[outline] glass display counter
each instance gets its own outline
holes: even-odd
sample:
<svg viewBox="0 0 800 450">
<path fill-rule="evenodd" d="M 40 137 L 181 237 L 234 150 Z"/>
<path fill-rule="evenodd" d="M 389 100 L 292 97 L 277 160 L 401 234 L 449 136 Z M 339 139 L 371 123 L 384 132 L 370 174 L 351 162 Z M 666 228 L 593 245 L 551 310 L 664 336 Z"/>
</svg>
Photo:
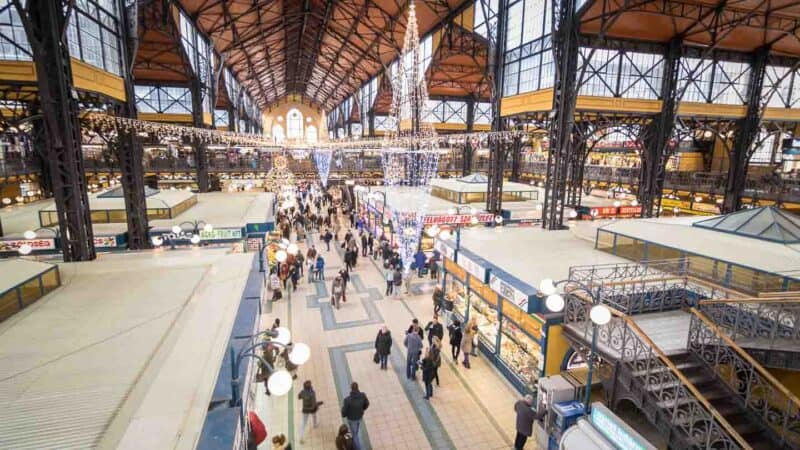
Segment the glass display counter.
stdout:
<svg viewBox="0 0 800 450">
<path fill-rule="evenodd" d="M 499 358 L 502 363 L 507 366 L 514 375 L 531 391 L 536 389 L 537 381 L 543 374 L 545 356 L 542 350 L 541 341 L 543 323 L 504 299 L 502 309 L 503 314 Z"/>
<path fill-rule="evenodd" d="M 474 293 L 470 293 L 469 302 L 470 307 L 469 320 L 475 320 L 478 327 L 478 336 L 481 342 L 493 353 L 496 349 L 498 327 L 498 315 L 496 307 Z"/>
<path fill-rule="evenodd" d="M 446 296 L 454 302 L 454 315 L 463 323 L 467 313 L 468 303 L 467 305 L 466 292 L 462 282 L 451 277 L 448 286 Z"/>
</svg>

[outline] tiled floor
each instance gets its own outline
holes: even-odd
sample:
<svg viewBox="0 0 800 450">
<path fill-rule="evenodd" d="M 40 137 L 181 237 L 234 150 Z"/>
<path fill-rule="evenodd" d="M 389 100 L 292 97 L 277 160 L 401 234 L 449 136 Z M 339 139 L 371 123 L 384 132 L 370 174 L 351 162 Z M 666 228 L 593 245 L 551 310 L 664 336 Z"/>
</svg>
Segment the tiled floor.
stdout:
<svg viewBox="0 0 800 450">
<path fill-rule="evenodd" d="M 259 388 L 256 409 L 267 425 L 270 436 L 283 433 L 290 437 L 295 449 L 333 449 L 336 432 L 342 421 L 340 410 L 342 399 L 348 395 L 351 381 L 357 381 L 371 403 L 362 425 L 361 440 L 363 449 L 508 449 L 512 447 L 515 421 L 513 405 L 519 395 L 494 367 L 481 357 L 475 358 L 470 370 L 450 361 L 449 346 L 443 353 L 443 364 L 439 371 L 441 387 L 434 387 L 434 397 L 429 401 L 423 399 L 424 387 L 420 381 L 410 382 L 405 379 L 405 349 L 402 344 L 403 333 L 415 316 L 423 325 L 432 317 L 433 307 L 430 298 L 431 280 L 413 277 L 411 293 L 399 299 L 383 296 L 385 285 L 380 271 L 371 258 L 360 257 L 347 288 L 347 301 L 336 311 L 329 303 L 329 285 L 342 263 L 341 256 L 333 244 L 330 253 L 322 251 L 326 261 L 326 282 L 309 284 L 305 278 L 295 293 L 272 305 L 272 312 L 262 317 L 263 326 L 268 327 L 277 316 L 292 332 L 294 342 L 306 342 L 313 349 L 310 361 L 299 369 L 295 388 L 286 396 L 278 398 L 264 395 L 263 386 Z M 302 444 L 300 433 L 301 416 L 297 390 L 304 380 L 311 380 L 320 400 L 325 401 L 318 413 L 319 428 L 308 428 Z M 388 326 L 394 339 L 389 371 L 381 371 L 372 360 L 375 336 L 383 323 Z M 525 449 L 535 449 L 531 441 Z M 260 448 L 269 449 L 265 443 Z"/>
</svg>

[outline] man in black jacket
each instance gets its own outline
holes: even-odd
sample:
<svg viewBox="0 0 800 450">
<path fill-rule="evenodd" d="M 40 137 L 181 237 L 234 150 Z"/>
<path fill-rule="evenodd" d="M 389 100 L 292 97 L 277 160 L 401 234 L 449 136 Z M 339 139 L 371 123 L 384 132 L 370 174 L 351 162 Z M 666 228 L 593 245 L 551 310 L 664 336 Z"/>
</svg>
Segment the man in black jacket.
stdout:
<svg viewBox="0 0 800 450">
<path fill-rule="evenodd" d="M 425 331 L 428 331 L 428 336 L 429 346 L 433 345 L 432 343 L 434 335 L 440 339 L 440 342 L 443 337 L 444 331 L 442 324 L 440 323 L 436 314 L 434 314 L 432 321 L 428 322 L 425 327 Z"/>
<path fill-rule="evenodd" d="M 359 433 L 360 426 L 364 413 L 369 408 L 369 401 L 365 394 L 359 391 L 358 383 L 354 382 L 351 385 L 351 394 L 344 400 L 341 412 L 342 416 L 347 419 L 348 425 L 352 434 L 354 446 L 356 450 L 360 450 L 361 448 Z"/>
</svg>

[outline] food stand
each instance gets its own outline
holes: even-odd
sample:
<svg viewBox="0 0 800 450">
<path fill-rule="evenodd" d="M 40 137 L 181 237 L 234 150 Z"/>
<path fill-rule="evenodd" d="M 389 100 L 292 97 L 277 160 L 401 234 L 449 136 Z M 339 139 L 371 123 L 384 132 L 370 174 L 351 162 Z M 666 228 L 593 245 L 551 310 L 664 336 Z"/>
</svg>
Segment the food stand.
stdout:
<svg viewBox="0 0 800 450">
<path fill-rule="evenodd" d="M 454 302 L 454 316 L 463 323 L 476 318 L 479 347 L 488 358 L 521 393 L 536 392 L 538 379 L 550 371 L 558 371 L 568 346 L 560 334 L 560 318 L 553 315 L 540 314 L 542 302 L 535 289 L 466 249 L 454 250 L 447 241 L 437 239 L 435 245 L 443 257 L 445 295 Z M 548 342 L 548 332 L 552 325 L 556 331 L 555 342 Z M 550 351 L 554 360 L 550 365 L 547 360 Z"/>
</svg>

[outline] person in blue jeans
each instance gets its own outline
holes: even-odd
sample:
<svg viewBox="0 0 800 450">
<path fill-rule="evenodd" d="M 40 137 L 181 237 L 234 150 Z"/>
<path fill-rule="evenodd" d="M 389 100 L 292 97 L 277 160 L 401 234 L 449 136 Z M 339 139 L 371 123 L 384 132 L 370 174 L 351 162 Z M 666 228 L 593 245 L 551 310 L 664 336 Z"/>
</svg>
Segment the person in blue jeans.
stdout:
<svg viewBox="0 0 800 450">
<path fill-rule="evenodd" d="M 355 450 L 361 450 L 360 435 L 359 437 L 360 426 L 364 413 L 369 408 L 369 401 L 366 395 L 359 391 L 358 383 L 354 382 L 351 385 L 351 391 L 349 396 L 344 400 L 341 412 L 342 417 L 346 419 L 352 435 Z"/>
<path fill-rule="evenodd" d="M 317 280 L 319 281 L 320 280 L 324 281 L 324 271 L 325 263 L 323 257 L 320 255 L 318 255 L 316 260 L 315 269 L 317 276 Z"/>
<path fill-rule="evenodd" d="M 379 361 L 381 370 L 387 370 L 387 366 L 388 358 L 391 352 L 392 340 L 391 334 L 386 325 L 384 325 L 379 331 L 376 337 L 375 344 L 375 348 Z"/>
<path fill-rule="evenodd" d="M 404 341 L 404 345 L 407 349 L 407 356 L 406 375 L 408 380 L 415 380 L 420 356 L 423 346 L 423 342 L 421 337 L 415 330 L 411 329 L 406 334 Z"/>
</svg>

